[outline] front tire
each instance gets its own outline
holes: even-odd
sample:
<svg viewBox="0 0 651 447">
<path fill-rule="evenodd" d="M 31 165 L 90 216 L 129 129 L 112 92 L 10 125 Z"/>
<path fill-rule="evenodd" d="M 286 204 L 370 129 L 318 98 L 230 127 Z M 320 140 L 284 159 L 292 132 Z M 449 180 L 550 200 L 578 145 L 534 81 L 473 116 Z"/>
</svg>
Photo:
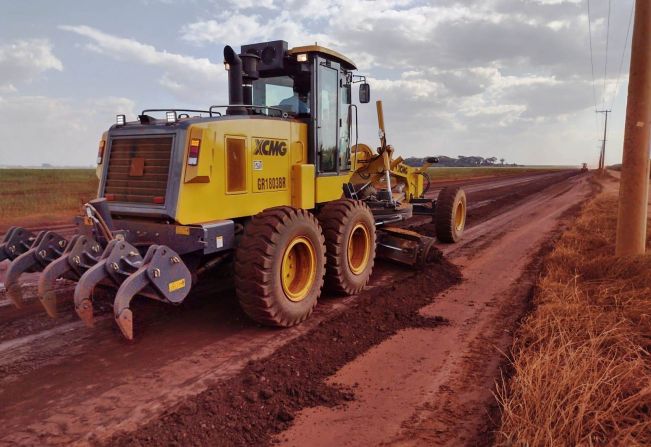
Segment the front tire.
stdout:
<svg viewBox="0 0 651 447">
<path fill-rule="evenodd" d="M 288 207 L 278 207 L 265 210 L 253 217 L 252 221 L 246 225 L 235 255 L 235 287 L 240 304 L 245 313 L 254 320 L 265 325 L 287 327 L 295 325 L 305 320 L 313 311 L 323 286 L 325 270 L 325 252 L 324 237 L 318 222 L 314 216 L 305 210 Z"/>
<path fill-rule="evenodd" d="M 346 295 L 353 295 L 361 291 L 368 282 L 373 271 L 376 248 L 376 242 L 375 221 L 372 213 L 366 204 L 362 201 L 349 199 L 341 199 L 327 204 L 320 210 L 319 219 L 325 236 L 327 261 L 326 266 L 326 287 L 334 292 Z"/>
<path fill-rule="evenodd" d="M 462 188 L 447 186 L 441 190 L 437 199 L 434 216 L 434 220 L 437 239 L 442 242 L 449 243 L 456 243 L 461 237 L 465 228 L 467 203 L 466 196 Z"/>
</svg>

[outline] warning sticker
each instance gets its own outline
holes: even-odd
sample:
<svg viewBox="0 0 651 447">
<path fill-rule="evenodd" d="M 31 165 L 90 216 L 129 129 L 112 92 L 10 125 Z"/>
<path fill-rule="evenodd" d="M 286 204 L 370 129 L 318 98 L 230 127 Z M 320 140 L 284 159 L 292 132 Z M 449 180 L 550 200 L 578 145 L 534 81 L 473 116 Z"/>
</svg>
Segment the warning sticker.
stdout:
<svg viewBox="0 0 651 447">
<path fill-rule="evenodd" d="M 190 227 L 186 226 L 176 226 L 176 234 L 180 235 L 184 235 L 189 236 L 190 234 Z"/>
<path fill-rule="evenodd" d="M 184 278 L 168 283 L 168 288 L 169 292 L 173 292 L 177 290 L 185 288 L 186 283 Z"/>
</svg>

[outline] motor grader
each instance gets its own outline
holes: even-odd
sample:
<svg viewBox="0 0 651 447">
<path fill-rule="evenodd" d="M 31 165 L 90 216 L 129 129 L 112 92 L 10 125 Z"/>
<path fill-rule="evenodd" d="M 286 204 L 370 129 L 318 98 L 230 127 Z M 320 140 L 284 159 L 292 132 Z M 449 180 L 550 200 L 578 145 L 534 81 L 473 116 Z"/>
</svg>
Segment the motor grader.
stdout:
<svg viewBox="0 0 651 447">
<path fill-rule="evenodd" d="M 461 188 L 445 187 L 434 201 L 423 197 L 428 184 L 427 169 L 435 158 L 416 168 L 406 165 L 387 142 L 381 101 L 377 103 L 380 143 L 376 150 L 357 141 L 357 106 L 351 102 L 353 84 L 359 84 L 359 103 L 369 103 L 370 87 L 351 60 L 332 50 L 316 45 L 289 48 L 284 40 L 243 45 L 239 54 L 226 45 L 223 59 L 228 73 L 229 104 L 212 106 L 205 110 L 147 109 L 134 122 L 121 115 L 100 140 L 97 160 L 98 196 L 83 207 L 83 214 L 76 219 L 76 233 L 69 241 L 51 230 L 35 234 L 17 226 L 9 230 L 0 246 L 0 260 L 9 259 L 5 282 L 8 298 L 18 307 L 23 300 L 19 276 L 24 272 L 42 272 L 37 285 L 40 301 L 50 316 L 56 316 L 55 283 L 62 278 L 78 282 L 73 295 L 76 312 L 89 327 L 93 324 L 93 290 L 97 287 L 115 288 L 114 317 L 125 338 L 133 340 L 133 316 L 129 304 L 136 295 L 178 305 L 184 301 L 193 285 L 226 262 L 233 262 L 236 294 L 242 308 L 253 320 L 268 325 L 286 327 L 300 323 L 310 315 L 324 286 L 335 294 L 357 294 L 369 281 L 376 255 L 418 268 L 427 262 L 434 239 L 407 229 L 404 223 L 416 215 L 432 216 L 439 241 L 456 242 L 465 227 L 466 198 Z"/>
</svg>

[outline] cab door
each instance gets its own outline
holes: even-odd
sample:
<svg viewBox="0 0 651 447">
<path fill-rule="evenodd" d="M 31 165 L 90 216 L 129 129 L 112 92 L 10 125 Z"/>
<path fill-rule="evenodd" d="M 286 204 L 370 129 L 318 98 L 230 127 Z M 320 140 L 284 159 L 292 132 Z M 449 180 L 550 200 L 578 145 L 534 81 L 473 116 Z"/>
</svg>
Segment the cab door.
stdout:
<svg viewBox="0 0 651 447">
<path fill-rule="evenodd" d="M 338 199 L 343 195 L 343 184 L 349 181 L 350 173 L 350 155 L 349 116 L 348 105 L 350 101 L 349 89 L 346 83 L 345 74 L 341 72 L 340 64 L 320 57 L 315 57 L 315 77 L 314 88 L 315 112 L 314 146 L 316 150 L 316 169 L 317 173 L 316 188 L 316 202 L 321 203 Z"/>
<path fill-rule="evenodd" d="M 316 137 L 317 159 L 317 173 L 322 174 L 336 174 L 338 170 L 338 156 L 339 128 L 338 124 L 339 112 L 339 64 L 317 57 L 317 86 L 316 103 L 317 133 Z"/>
</svg>

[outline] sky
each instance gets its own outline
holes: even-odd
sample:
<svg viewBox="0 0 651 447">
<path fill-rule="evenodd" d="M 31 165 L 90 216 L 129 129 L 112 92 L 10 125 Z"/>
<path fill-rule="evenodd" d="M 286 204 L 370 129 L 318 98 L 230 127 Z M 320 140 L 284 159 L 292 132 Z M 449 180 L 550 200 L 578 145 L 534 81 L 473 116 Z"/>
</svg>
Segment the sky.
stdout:
<svg viewBox="0 0 651 447">
<path fill-rule="evenodd" d="M 20 0 L 0 0 L 0 165 L 94 165 L 100 135 L 114 123 L 116 114 L 124 114 L 132 121 L 143 108 L 185 107 L 200 108 L 227 103 L 227 79 L 223 63 L 223 46 L 286 39 L 290 47 L 316 43 L 335 49 L 354 60 L 371 85 L 371 104 L 359 105 L 360 141 L 375 146 L 379 143 L 374 100 L 383 99 L 388 140 L 401 156 L 476 155 L 501 158 L 520 164 L 596 164 L 603 131 L 603 114 L 595 114 L 595 109 L 610 108 L 606 163 L 621 162 L 630 47 L 626 40 L 633 0 L 322 0 Z"/>
</svg>

